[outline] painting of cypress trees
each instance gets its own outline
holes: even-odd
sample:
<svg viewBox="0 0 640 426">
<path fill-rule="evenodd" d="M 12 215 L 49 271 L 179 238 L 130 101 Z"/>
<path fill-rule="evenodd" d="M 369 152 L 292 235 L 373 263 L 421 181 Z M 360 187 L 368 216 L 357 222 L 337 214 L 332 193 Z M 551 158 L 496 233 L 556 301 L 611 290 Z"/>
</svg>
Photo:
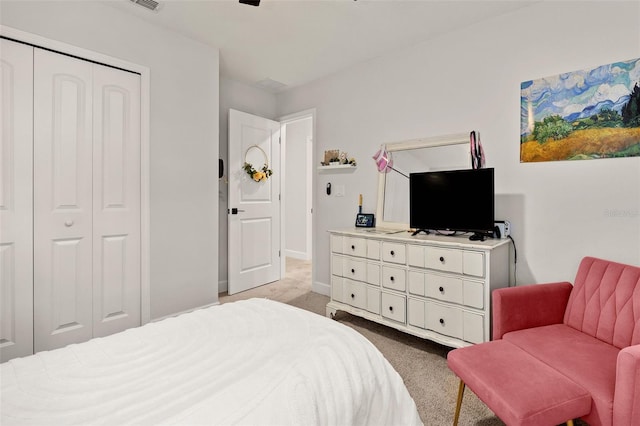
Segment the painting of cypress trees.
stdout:
<svg viewBox="0 0 640 426">
<path fill-rule="evenodd" d="M 521 83 L 521 117 L 520 162 L 594 159 L 640 156 L 640 58 L 609 64 L 590 69 L 566 73 Z"/>
</svg>

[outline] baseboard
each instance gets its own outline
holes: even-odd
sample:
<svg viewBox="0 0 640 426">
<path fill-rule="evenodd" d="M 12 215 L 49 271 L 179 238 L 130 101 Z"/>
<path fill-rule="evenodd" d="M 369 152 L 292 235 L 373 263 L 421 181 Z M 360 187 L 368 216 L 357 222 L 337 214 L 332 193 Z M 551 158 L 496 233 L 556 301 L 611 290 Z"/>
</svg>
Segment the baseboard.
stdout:
<svg viewBox="0 0 640 426">
<path fill-rule="evenodd" d="M 285 250 L 285 255 L 286 257 L 290 257 L 296 259 L 307 261 L 307 260 L 311 260 L 307 253 L 293 250 L 287 250 L 289 249 Z"/>
<path fill-rule="evenodd" d="M 167 315 L 157 318 L 151 320 L 150 322 L 157 322 L 165 319 L 192 312 L 202 309 L 204 309 L 213 306 L 221 304 L 219 303 L 221 302 L 217 301 L 216 302 L 201 306 L 186 310 Z"/>
<path fill-rule="evenodd" d="M 228 292 L 228 280 L 223 280 L 225 281 L 219 281 L 218 288 L 218 294 Z"/>
<path fill-rule="evenodd" d="M 331 293 L 331 290 L 330 285 L 316 281 L 312 283 L 312 291 L 316 293 L 322 294 L 330 297 Z"/>
</svg>

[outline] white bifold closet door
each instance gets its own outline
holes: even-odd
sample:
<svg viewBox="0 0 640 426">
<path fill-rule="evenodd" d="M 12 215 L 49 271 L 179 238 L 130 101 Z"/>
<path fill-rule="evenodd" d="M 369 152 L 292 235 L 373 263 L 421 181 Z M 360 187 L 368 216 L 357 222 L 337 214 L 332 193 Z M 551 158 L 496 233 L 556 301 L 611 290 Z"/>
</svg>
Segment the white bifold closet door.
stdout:
<svg viewBox="0 0 640 426">
<path fill-rule="evenodd" d="M 33 116 L 33 47 L 6 40 L 0 39 L 0 223 L 0 361 L 4 362 L 12 358 L 33 353 L 33 242 L 32 223 L 33 211 L 32 200 Z"/>
<path fill-rule="evenodd" d="M 109 334 L 140 324 L 140 80 L 139 75 L 36 48 L 34 52 L 34 155 L 33 159 L 34 217 L 34 341 L 35 351 L 55 348 Z"/>
</svg>

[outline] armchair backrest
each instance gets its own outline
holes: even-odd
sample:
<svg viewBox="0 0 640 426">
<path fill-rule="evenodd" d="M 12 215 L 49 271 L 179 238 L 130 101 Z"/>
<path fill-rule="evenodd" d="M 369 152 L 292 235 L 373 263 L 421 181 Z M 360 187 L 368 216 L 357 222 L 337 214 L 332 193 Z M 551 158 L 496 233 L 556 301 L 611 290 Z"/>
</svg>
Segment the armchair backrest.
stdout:
<svg viewBox="0 0 640 426">
<path fill-rule="evenodd" d="M 564 317 L 565 324 L 621 349 L 628 346 L 640 343 L 640 267 L 623 264 L 590 257 L 585 257 L 580 264 L 567 306 Z"/>
</svg>

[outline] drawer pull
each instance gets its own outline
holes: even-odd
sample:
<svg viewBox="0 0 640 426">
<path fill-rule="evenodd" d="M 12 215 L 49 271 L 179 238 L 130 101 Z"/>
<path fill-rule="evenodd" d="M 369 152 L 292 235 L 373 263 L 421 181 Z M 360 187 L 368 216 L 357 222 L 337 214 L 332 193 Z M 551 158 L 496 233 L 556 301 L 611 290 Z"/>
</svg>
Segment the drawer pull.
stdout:
<svg viewBox="0 0 640 426">
<path fill-rule="evenodd" d="M 443 318 L 440 318 L 439 320 L 440 324 L 444 325 L 445 322 Z"/>
<path fill-rule="evenodd" d="M 442 293 L 444 293 L 444 289 L 441 285 L 439 288 L 439 291 Z"/>
<path fill-rule="evenodd" d="M 394 250 L 391 250 L 390 253 L 391 256 L 395 256 L 395 254 Z"/>
<path fill-rule="evenodd" d="M 355 245 L 351 245 L 351 249 L 354 250 L 355 250 Z"/>
<path fill-rule="evenodd" d="M 393 311 L 393 306 L 389 306 L 389 309 L 392 313 Z"/>
<path fill-rule="evenodd" d="M 352 292 L 351 297 L 353 300 L 355 297 L 355 296 Z"/>
<path fill-rule="evenodd" d="M 352 274 L 355 274 L 355 269 L 352 268 L 351 271 Z"/>
<path fill-rule="evenodd" d="M 392 282 L 394 282 L 394 278 L 392 275 L 390 278 L 391 283 Z"/>
<path fill-rule="evenodd" d="M 439 258 L 440 262 L 444 263 L 445 260 L 443 256 L 442 256 Z"/>
</svg>

